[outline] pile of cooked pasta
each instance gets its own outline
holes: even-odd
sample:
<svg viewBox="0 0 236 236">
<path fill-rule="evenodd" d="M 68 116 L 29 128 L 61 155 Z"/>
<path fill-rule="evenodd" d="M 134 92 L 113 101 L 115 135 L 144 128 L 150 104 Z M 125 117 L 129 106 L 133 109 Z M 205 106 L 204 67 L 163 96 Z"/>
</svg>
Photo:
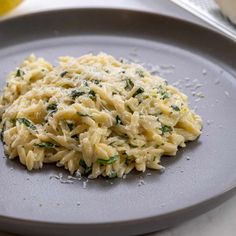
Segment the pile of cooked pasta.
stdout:
<svg viewBox="0 0 236 236">
<path fill-rule="evenodd" d="M 71 174 L 78 172 L 90 178 L 96 178 L 100 175 L 110 177 L 121 177 L 134 169 L 145 172 L 146 168 L 157 169 L 163 169 L 160 163 L 161 156 L 165 155 L 172 156 L 176 155 L 178 147 L 185 147 L 185 142 L 196 139 L 201 133 L 202 119 L 188 108 L 187 97 L 158 76 L 153 76 L 140 65 L 131 63 L 124 60 L 119 61 L 109 55 L 103 53 L 96 55 L 88 54 L 79 58 L 67 57 L 59 57 L 59 66 L 54 66 L 42 58 L 37 58 L 33 55 L 29 56 L 9 77 L 0 100 L 1 136 L 5 151 L 10 159 L 18 157 L 20 161 L 29 170 L 42 168 L 44 163 L 55 163 L 59 167 L 63 167 L 69 170 Z"/>
</svg>

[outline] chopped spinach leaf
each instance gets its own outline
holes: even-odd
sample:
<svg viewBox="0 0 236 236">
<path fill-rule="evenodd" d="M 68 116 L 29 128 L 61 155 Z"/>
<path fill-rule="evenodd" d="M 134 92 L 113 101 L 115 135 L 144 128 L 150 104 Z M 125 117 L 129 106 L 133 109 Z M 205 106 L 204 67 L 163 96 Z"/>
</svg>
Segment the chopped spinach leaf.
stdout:
<svg viewBox="0 0 236 236">
<path fill-rule="evenodd" d="M 60 76 L 63 77 L 69 72 L 67 71 L 65 71 L 61 73 Z"/>
<path fill-rule="evenodd" d="M 84 171 L 83 175 L 88 176 L 92 171 L 92 167 L 88 167 L 83 159 L 80 159 L 79 163 L 81 167 L 85 168 L 84 169 Z"/>
<path fill-rule="evenodd" d="M 72 123 L 68 123 L 67 121 L 67 125 L 70 131 L 72 131 L 74 127 L 74 124 Z"/>
<path fill-rule="evenodd" d="M 101 82 L 98 80 L 93 80 L 94 85 L 95 84 L 99 84 Z"/>
<path fill-rule="evenodd" d="M 6 122 L 4 122 L 2 128 L 0 132 L 0 138 L 3 143 L 4 143 L 4 134 L 6 127 Z"/>
<path fill-rule="evenodd" d="M 92 90 L 90 90 L 89 93 L 89 95 L 94 96 L 95 96 L 95 92 Z"/>
<path fill-rule="evenodd" d="M 111 157 L 107 160 L 101 159 L 96 160 L 101 164 L 106 165 L 107 165 L 111 164 L 115 162 L 119 159 L 119 155 L 115 155 Z"/>
<path fill-rule="evenodd" d="M 85 169 L 83 174 L 86 176 L 88 176 L 92 171 L 92 167 L 88 167 Z"/>
<path fill-rule="evenodd" d="M 108 178 L 113 179 L 111 178 L 116 178 L 117 177 L 117 173 L 115 171 L 111 171 L 108 176 Z"/>
<path fill-rule="evenodd" d="M 125 164 L 128 165 L 132 162 L 130 161 L 132 161 L 130 156 L 126 156 L 125 160 Z"/>
<path fill-rule="evenodd" d="M 163 134 L 169 132 L 171 132 L 173 130 L 172 127 L 166 125 L 162 125 L 162 127 L 160 129 L 162 133 Z"/>
<path fill-rule="evenodd" d="M 94 91 L 92 90 L 90 90 L 88 94 L 89 94 L 89 96 L 92 100 L 96 100 L 96 95 Z"/>
<path fill-rule="evenodd" d="M 4 132 L 3 129 L 0 129 L 0 139 L 3 143 L 3 136 Z"/>
<path fill-rule="evenodd" d="M 139 94 L 143 93 L 144 91 L 145 90 L 141 87 L 139 87 L 133 95 L 132 97 L 134 97 L 138 95 Z"/>
<path fill-rule="evenodd" d="M 131 79 L 127 78 L 125 81 L 126 83 L 125 90 L 131 90 L 134 86 L 134 84 Z"/>
<path fill-rule="evenodd" d="M 135 145 L 134 145 L 130 143 L 130 145 L 129 143 L 130 147 L 131 147 L 135 148 L 139 146 Z"/>
<path fill-rule="evenodd" d="M 40 143 L 36 143 L 33 145 L 43 148 L 52 149 L 56 147 L 56 145 L 52 143 L 48 142 L 42 142 Z"/>
<path fill-rule="evenodd" d="M 52 103 L 48 105 L 46 109 L 49 111 L 51 111 L 56 112 L 57 110 L 57 104 L 56 103 Z"/>
<path fill-rule="evenodd" d="M 51 117 L 53 113 L 57 112 L 58 108 L 57 110 L 57 104 L 56 103 L 52 103 L 48 105 L 46 109 L 47 109 L 48 112 L 49 110 L 49 115 L 51 115 Z"/>
<path fill-rule="evenodd" d="M 163 91 L 163 86 L 161 85 L 159 85 L 157 89 L 157 93 L 159 93 Z"/>
<path fill-rule="evenodd" d="M 171 105 L 171 108 L 176 111 L 180 111 L 180 108 L 179 107 L 175 105 Z"/>
<path fill-rule="evenodd" d="M 22 69 L 17 69 L 15 76 L 17 77 L 21 77 L 25 74 L 24 71 L 20 70 Z"/>
<path fill-rule="evenodd" d="M 78 90 L 72 90 L 71 93 L 71 97 L 74 99 L 77 97 L 81 96 L 85 94 L 86 93 Z"/>
<path fill-rule="evenodd" d="M 158 92 L 160 94 L 160 98 L 163 100 L 170 97 L 170 94 L 165 90 L 164 89 L 162 85 L 160 85 L 157 89 L 157 94 Z"/>
<path fill-rule="evenodd" d="M 123 125 L 122 121 L 118 115 L 116 117 L 116 124 L 121 125 Z"/>
<path fill-rule="evenodd" d="M 130 108 L 129 104 L 126 104 L 125 102 L 125 106 L 128 111 L 133 114 L 135 112 Z"/>
<path fill-rule="evenodd" d="M 22 124 L 23 124 L 27 127 L 33 130 L 36 130 L 36 126 L 29 120 L 25 118 L 18 118 L 17 121 Z"/>
<path fill-rule="evenodd" d="M 83 114 L 79 112 L 75 112 L 77 113 L 77 115 L 85 117 L 90 115 L 87 114 Z"/>
<path fill-rule="evenodd" d="M 18 77 L 22 76 L 21 75 L 21 70 L 19 69 L 17 69 L 16 74 L 15 76 Z"/>
<path fill-rule="evenodd" d="M 136 72 L 137 75 L 138 73 L 139 77 L 144 77 L 145 75 L 143 70 L 141 69 L 137 69 Z"/>
<path fill-rule="evenodd" d="M 165 85 L 167 86 L 168 85 L 168 81 L 166 80 L 164 80 Z"/>
<path fill-rule="evenodd" d="M 161 99 L 163 100 L 170 97 L 169 93 L 165 92 L 167 91 L 163 91 L 159 94 L 161 95 Z"/>
<path fill-rule="evenodd" d="M 83 82 L 86 87 L 88 87 L 89 86 L 87 81 L 85 79 Z"/>
<path fill-rule="evenodd" d="M 81 167 L 86 168 L 87 166 L 84 160 L 82 159 L 80 159 L 79 163 Z"/>
</svg>

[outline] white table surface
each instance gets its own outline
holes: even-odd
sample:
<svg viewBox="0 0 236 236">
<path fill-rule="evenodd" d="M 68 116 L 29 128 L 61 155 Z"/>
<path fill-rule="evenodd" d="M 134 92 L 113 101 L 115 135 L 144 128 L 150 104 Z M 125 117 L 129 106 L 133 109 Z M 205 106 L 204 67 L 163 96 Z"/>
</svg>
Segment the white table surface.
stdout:
<svg viewBox="0 0 236 236">
<path fill-rule="evenodd" d="M 169 0 L 46 0 L 24 0 L 24 2 L 16 9 L 4 17 L 0 18 L 1 19 L 12 17 L 19 15 L 40 11 L 55 9 L 83 7 L 106 7 L 121 8 L 138 9 L 166 14 L 188 20 L 209 27 L 211 27 L 200 20 L 169 2 Z M 236 236 L 236 195 L 234 197 L 212 210 L 196 218 L 192 219 L 173 228 L 164 231 L 151 234 L 150 236 L 221 236 Z M 13 236 L 11 234 L 0 232 L 0 236 Z"/>
</svg>

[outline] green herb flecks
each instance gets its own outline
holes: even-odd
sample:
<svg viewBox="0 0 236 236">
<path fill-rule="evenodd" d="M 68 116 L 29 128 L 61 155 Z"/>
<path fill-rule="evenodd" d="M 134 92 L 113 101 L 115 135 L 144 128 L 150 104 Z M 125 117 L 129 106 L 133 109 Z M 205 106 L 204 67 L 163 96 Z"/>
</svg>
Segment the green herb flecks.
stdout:
<svg viewBox="0 0 236 236">
<path fill-rule="evenodd" d="M 81 167 L 86 168 L 87 166 L 84 160 L 82 159 L 80 159 L 79 163 Z"/>
<path fill-rule="evenodd" d="M 92 167 L 88 167 L 83 159 L 80 159 L 79 163 L 82 168 L 83 166 L 84 170 L 83 175 L 86 176 L 88 176 L 92 171 Z"/>
<path fill-rule="evenodd" d="M 142 77 L 142 79 L 145 75 L 144 71 L 141 69 L 137 69 L 136 72 L 137 75 L 138 73 L 139 77 Z"/>
<path fill-rule="evenodd" d="M 111 178 L 116 178 L 117 177 L 117 173 L 115 171 L 111 171 L 108 176 L 108 178 L 113 179 Z"/>
<path fill-rule="evenodd" d="M 95 84 L 99 84 L 100 82 L 101 81 L 94 79 L 96 80 L 93 80 L 94 85 Z"/>
<path fill-rule="evenodd" d="M 58 108 L 57 109 L 57 104 L 56 103 L 52 103 L 48 105 L 46 109 L 48 110 L 46 111 L 49 111 L 48 115 L 52 116 L 53 114 L 53 113 L 57 112 Z"/>
<path fill-rule="evenodd" d="M 132 160 L 130 156 L 126 156 L 125 160 L 125 164 L 128 165 L 132 162 Z"/>
<path fill-rule="evenodd" d="M 85 79 L 83 82 L 84 86 L 88 87 L 89 86 L 87 81 Z"/>
<path fill-rule="evenodd" d="M 48 110 L 46 111 L 51 111 L 56 112 L 57 110 L 57 104 L 56 103 L 52 103 L 48 105 L 46 109 Z"/>
<path fill-rule="evenodd" d="M 128 111 L 133 114 L 135 112 L 130 108 L 129 104 L 126 104 L 125 102 L 125 106 Z"/>
<path fill-rule="evenodd" d="M 159 85 L 158 89 L 157 87 L 157 93 L 160 94 L 160 98 L 163 100 L 169 98 L 170 96 L 170 94 L 165 90 L 164 89 L 162 85 Z"/>
<path fill-rule="evenodd" d="M 89 93 L 88 93 L 90 98 L 95 101 L 96 99 L 96 93 L 92 90 L 90 90 Z"/>
<path fill-rule="evenodd" d="M 159 93 L 163 91 L 163 86 L 161 85 L 159 85 L 157 89 L 157 93 Z"/>
<path fill-rule="evenodd" d="M 84 114 L 79 112 L 75 112 L 78 113 L 76 114 L 82 117 L 88 117 L 86 116 L 90 117 L 89 116 L 88 114 Z"/>
<path fill-rule="evenodd" d="M 22 124 L 23 124 L 27 127 L 33 130 L 36 130 L 36 126 L 28 119 L 24 118 L 18 118 L 17 121 Z"/>
<path fill-rule="evenodd" d="M 171 105 L 171 108 L 176 111 L 180 111 L 180 108 L 179 107 L 175 105 Z"/>
<path fill-rule="evenodd" d="M 50 142 L 42 142 L 40 143 L 36 143 L 33 145 L 40 147 L 40 148 L 53 149 L 57 146 L 56 145 Z"/>
<path fill-rule="evenodd" d="M 106 165 L 112 164 L 118 160 L 119 159 L 119 155 L 115 155 L 111 157 L 107 160 L 101 159 L 96 160 L 101 164 Z"/>
<path fill-rule="evenodd" d="M 3 139 L 4 133 L 3 129 L 0 129 L 0 139 L 3 143 Z"/>
<path fill-rule="evenodd" d="M 171 132 L 173 130 L 172 127 L 166 125 L 162 125 L 162 127 L 160 129 L 163 135 L 164 134 L 168 132 Z"/>
<path fill-rule="evenodd" d="M 127 78 L 128 79 L 125 79 L 126 84 L 125 89 L 126 90 L 131 90 L 134 86 L 134 84 L 131 79 Z"/>
<path fill-rule="evenodd" d="M 72 131 L 74 127 L 74 124 L 72 123 L 67 122 L 67 125 L 70 131 Z"/>
<path fill-rule="evenodd" d="M 73 90 L 72 89 L 71 94 L 72 99 L 76 99 L 74 98 L 79 97 L 85 94 L 85 92 L 78 90 Z"/>
<path fill-rule="evenodd" d="M 138 146 L 130 143 L 130 145 L 129 143 L 130 147 L 135 148 L 139 147 Z"/>
<path fill-rule="evenodd" d="M 139 87 L 133 95 L 132 97 L 134 97 L 138 95 L 139 94 L 143 93 L 144 91 L 145 90 L 141 87 Z"/>
<path fill-rule="evenodd" d="M 170 97 L 169 93 L 165 91 L 161 91 L 163 92 L 160 92 L 160 97 L 162 100 L 166 99 Z"/>
<path fill-rule="evenodd" d="M 24 71 L 20 70 L 22 69 L 17 69 L 15 76 L 17 77 L 21 77 L 21 79 L 24 74 L 25 74 Z"/>
<path fill-rule="evenodd" d="M 67 71 L 65 71 L 61 73 L 60 76 L 63 77 L 69 72 Z"/>
<path fill-rule="evenodd" d="M 116 117 L 116 124 L 119 125 L 123 125 L 122 121 L 118 115 Z"/>
<path fill-rule="evenodd" d="M 4 143 L 4 134 L 6 127 L 6 122 L 4 122 L 1 130 L 0 131 L 0 138 L 3 143 Z"/>
</svg>

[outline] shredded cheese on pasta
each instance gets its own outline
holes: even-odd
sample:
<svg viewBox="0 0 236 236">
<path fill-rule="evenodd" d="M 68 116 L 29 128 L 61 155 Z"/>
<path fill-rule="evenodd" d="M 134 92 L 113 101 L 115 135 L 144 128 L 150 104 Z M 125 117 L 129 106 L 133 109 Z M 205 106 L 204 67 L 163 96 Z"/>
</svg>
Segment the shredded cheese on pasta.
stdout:
<svg viewBox="0 0 236 236">
<path fill-rule="evenodd" d="M 58 68 L 41 58 L 37 58 L 33 55 L 29 56 L 20 67 L 10 74 L 7 84 L 0 99 L 1 135 L 5 151 L 10 159 L 19 157 L 20 162 L 30 170 L 42 168 L 43 163 L 55 163 L 59 167 L 63 166 L 73 174 L 77 171 L 91 178 L 95 178 L 99 176 L 120 177 L 134 169 L 144 171 L 148 168 L 159 170 L 163 168 L 160 163 L 161 156 L 166 155 L 172 156 L 176 155 L 178 147 L 185 147 L 185 142 L 195 140 L 201 133 L 202 119 L 188 108 L 187 96 L 172 86 L 168 85 L 166 81 L 157 76 L 153 76 L 141 66 L 123 60 L 119 61 L 109 55 L 101 53 L 97 55 L 85 55 L 79 58 L 67 57 L 60 57 Z"/>
</svg>

